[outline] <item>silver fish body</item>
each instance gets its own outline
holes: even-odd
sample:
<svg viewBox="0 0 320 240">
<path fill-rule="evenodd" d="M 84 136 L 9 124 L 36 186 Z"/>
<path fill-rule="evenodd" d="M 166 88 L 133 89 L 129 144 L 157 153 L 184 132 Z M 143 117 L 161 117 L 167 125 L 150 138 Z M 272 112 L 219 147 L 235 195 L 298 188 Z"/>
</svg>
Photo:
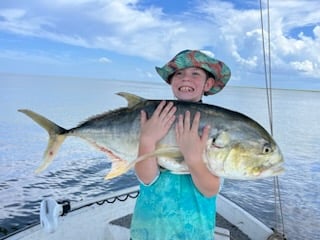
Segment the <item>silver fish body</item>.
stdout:
<svg viewBox="0 0 320 240">
<path fill-rule="evenodd" d="M 188 169 L 176 143 L 174 127 L 170 129 L 168 133 L 159 143 L 155 151 L 137 158 L 139 136 L 140 132 L 140 111 L 145 110 L 150 117 L 161 100 L 147 100 L 135 95 L 127 93 L 118 93 L 127 99 L 128 106 L 94 116 L 85 121 L 74 128 L 67 130 L 38 114 L 29 110 L 19 110 L 30 117 L 49 132 L 49 142 L 43 158 L 43 163 L 35 172 L 40 172 L 48 166 L 57 154 L 60 147 L 66 137 L 73 136 L 82 138 L 107 155 L 112 162 L 112 169 L 105 178 L 110 179 L 125 173 L 133 167 L 135 163 L 151 156 L 157 156 L 159 165 L 175 173 L 188 173 Z M 176 115 L 183 114 L 188 110 L 193 118 L 196 111 L 201 113 L 199 134 L 204 126 L 210 124 L 211 130 L 203 158 L 208 168 L 213 174 L 225 178 L 247 180 L 275 176 L 283 172 L 283 157 L 278 146 L 271 136 L 260 124 L 243 114 L 213 105 L 172 100 L 166 101 L 172 101 L 177 108 Z"/>
</svg>

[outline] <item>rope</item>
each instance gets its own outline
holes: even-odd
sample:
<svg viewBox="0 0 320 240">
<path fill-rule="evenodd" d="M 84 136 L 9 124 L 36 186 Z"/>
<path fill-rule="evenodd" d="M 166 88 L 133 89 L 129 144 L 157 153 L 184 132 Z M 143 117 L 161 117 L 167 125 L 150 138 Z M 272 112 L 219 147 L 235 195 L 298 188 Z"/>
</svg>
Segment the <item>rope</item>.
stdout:
<svg viewBox="0 0 320 240">
<path fill-rule="evenodd" d="M 265 41 L 264 30 L 263 17 L 262 0 L 260 0 L 260 17 L 261 27 L 262 43 L 263 57 L 265 77 L 265 85 L 267 100 L 269 121 L 271 134 L 273 135 L 273 122 L 272 101 L 272 89 L 271 82 L 272 84 L 271 77 L 271 64 L 270 35 L 270 25 L 269 4 L 269 0 L 267 0 L 267 6 L 268 12 L 267 10 L 268 28 L 268 70 L 267 67 L 267 62 L 266 57 L 267 53 L 266 52 Z"/>
<path fill-rule="evenodd" d="M 261 25 L 262 45 L 264 65 L 265 80 L 268 111 L 269 122 L 271 134 L 273 137 L 273 115 L 272 92 L 272 84 L 271 63 L 271 59 L 270 28 L 270 11 L 269 0 L 267 0 L 267 22 L 268 26 L 267 33 L 268 33 L 267 37 L 268 43 L 267 41 L 268 47 L 268 62 L 266 57 L 267 53 L 266 53 L 263 17 L 262 0 L 260 0 L 260 17 Z M 275 230 L 276 233 L 280 231 L 284 240 L 284 224 L 282 207 L 281 203 L 280 184 L 277 175 L 274 179 L 274 183 L 275 213 L 275 218 L 276 226 Z"/>
<path fill-rule="evenodd" d="M 118 201 L 122 202 L 125 201 L 129 198 L 131 198 L 133 199 L 138 197 L 139 193 L 139 191 L 135 191 L 133 192 L 132 192 L 125 194 L 114 197 L 109 198 L 99 201 L 90 203 L 77 208 L 72 209 L 70 212 L 84 208 L 95 204 L 100 205 L 102 205 L 106 203 L 111 204 L 116 203 L 114 202 Z"/>
</svg>

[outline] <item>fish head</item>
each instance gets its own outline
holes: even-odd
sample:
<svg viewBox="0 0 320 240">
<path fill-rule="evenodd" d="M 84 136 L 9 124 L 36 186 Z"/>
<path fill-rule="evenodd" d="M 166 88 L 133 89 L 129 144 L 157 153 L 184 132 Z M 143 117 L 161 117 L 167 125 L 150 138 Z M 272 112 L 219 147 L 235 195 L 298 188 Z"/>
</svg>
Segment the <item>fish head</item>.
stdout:
<svg viewBox="0 0 320 240">
<path fill-rule="evenodd" d="M 213 134 L 210 138 L 207 143 L 204 159 L 210 171 L 216 175 L 230 179 L 247 180 L 251 180 L 274 176 L 279 175 L 283 170 L 282 166 L 283 162 L 283 156 L 278 146 L 269 134 L 265 135 L 255 132 L 254 134 L 244 131 L 240 131 L 233 129 L 227 129 L 229 130 L 220 131 Z"/>
</svg>

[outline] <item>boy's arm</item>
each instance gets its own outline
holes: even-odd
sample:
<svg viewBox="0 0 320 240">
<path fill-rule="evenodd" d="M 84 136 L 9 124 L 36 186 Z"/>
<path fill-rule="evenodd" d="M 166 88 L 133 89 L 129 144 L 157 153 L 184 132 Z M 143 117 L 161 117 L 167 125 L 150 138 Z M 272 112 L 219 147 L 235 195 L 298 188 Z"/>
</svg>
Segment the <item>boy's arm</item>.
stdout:
<svg viewBox="0 0 320 240">
<path fill-rule="evenodd" d="M 159 168 L 158 166 L 156 157 L 153 157 L 146 159 L 135 164 L 135 170 L 136 174 L 140 181 L 147 185 L 153 182 L 154 179 L 158 176 L 159 172 Z M 143 155 L 154 151 L 155 149 L 155 144 L 145 143 L 141 140 L 140 139 L 138 153 L 138 157 Z"/>
<path fill-rule="evenodd" d="M 207 197 L 211 197 L 215 195 L 219 192 L 220 186 L 220 178 L 212 174 L 205 165 L 201 158 L 195 166 L 188 165 L 192 178 L 192 179 L 195 185 L 200 192 Z"/>
</svg>

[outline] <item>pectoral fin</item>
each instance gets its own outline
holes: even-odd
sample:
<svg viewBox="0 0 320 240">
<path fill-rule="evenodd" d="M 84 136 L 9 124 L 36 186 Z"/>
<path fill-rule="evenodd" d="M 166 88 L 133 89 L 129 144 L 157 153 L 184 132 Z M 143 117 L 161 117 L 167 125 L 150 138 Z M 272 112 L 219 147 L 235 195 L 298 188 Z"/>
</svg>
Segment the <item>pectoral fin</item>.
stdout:
<svg viewBox="0 0 320 240">
<path fill-rule="evenodd" d="M 135 159 L 134 161 L 130 162 L 124 160 L 120 158 L 114 154 L 110 151 L 105 151 L 111 160 L 112 162 L 112 166 L 110 172 L 106 175 L 105 179 L 108 180 L 114 178 L 123 174 L 130 170 L 132 168 L 133 168 L 136 163 L 147 159 L 151 157 L 164 157 L 172 159 L 178 161 L 176 162 L 181 162 L 182 156 L 180 151 L 178 147 L 161 147 L 154 151 L 143 155 Z"/>
<path fill-rule="evenodd" d="M 143 155 L 137 158 L 134 162 L 134 164 L 138 162 L 146 159 L 152 157 L 164 157 L 168 158 L 175 159 L 178 161 L 181 161 L 182 157 L 181 153 L 178 147 L 160 147 L 154 151 Z"/>
<path fill-rule="evenodd" d="M 134 164 L 140 161 L 142 161 L 151 157 L 157 157 L 158 164 L 162 167 L 171 171 L 184 172 L 188 172 L 188 169 L 186 165 L 183 161 L 183 157 L 178 147 L 172 147 L 164 146 L 159 148 L 153 152 L 143 155 L 137 158 L 133 163 Z"/>
</svg>

